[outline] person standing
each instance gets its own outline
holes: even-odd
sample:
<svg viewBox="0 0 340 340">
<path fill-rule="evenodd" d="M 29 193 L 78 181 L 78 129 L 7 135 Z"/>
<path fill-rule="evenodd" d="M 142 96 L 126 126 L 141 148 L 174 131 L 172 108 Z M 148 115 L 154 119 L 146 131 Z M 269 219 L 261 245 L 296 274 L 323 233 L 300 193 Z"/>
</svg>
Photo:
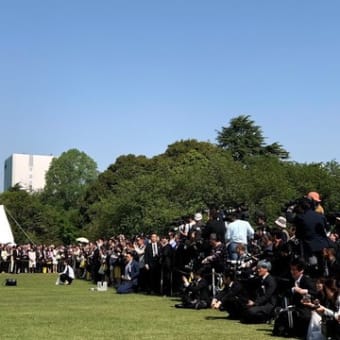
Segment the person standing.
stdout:
<svg viewBox="0 0 340 340">
<path fill-rule="evenodd" d="M 247 248 L 249 240 L 253 239 L 254 235 L 254 230 L 248 221 L 242 220 L 239 217 L 237 212 L 233 212 L 230 217 L 232 222 L 228 224 L 227 231 L 225 237 L 228 244 L 228 252 L 230 260 L 237 260 L 238 256 L 236 249 L 239 244 L 243 245 Z"/>
<path fill-rule="evenodd" d="M 147 245 L 145 249 L 145 265 L 147 280 L 147 293 L 154 293 L 159 294 L 160 290 L 160 245 L 158 242 L 158 236 L 155 232 L 151 236 L 150 241 Z"/>
</svg>

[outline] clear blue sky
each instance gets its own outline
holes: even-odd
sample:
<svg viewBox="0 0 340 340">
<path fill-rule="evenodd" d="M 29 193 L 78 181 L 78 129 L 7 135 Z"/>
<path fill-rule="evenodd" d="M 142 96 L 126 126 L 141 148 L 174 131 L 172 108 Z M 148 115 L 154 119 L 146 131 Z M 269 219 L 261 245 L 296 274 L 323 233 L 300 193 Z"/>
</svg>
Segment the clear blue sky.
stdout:
<svg viewBox="0 0 340 340">
<path fill-rule="evenodd" d="M 300 162 L 340 161 L 338 138 L 340 124 L 340 1 L 287 0 L 283 1 L 263 0 L 204 0 L 99 0 L 63 0 L 57 1 L 35 0 L 0 0 L 0 111 L 1 115 L 0 154 L 1 171 L 0 188 L 3 188 L 3 166 L 5 159 L 13 153 L 46 154 L 58 155 L 74 147 L 86 153 L 97 162 L 99 170 L 103 171 L 121 154 L 142 154 L 150 157 L 164 152 L 169 144 L 181 139 L 194 138 L 201 141 L 216 141 L 216 131 L 229 124 L 230 119 L 241 114 L 248 114 L 262 129 L 267 143 L 278 142 L 289 151 L 292 160 Z"/>
</svg>

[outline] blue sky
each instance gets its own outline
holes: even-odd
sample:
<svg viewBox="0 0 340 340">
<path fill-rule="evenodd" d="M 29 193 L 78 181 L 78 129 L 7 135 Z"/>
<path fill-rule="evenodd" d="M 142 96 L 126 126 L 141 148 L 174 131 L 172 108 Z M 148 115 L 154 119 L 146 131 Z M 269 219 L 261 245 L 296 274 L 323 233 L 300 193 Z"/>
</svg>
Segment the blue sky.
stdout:
<svg viewBox="0 0 340 340">
<path fill-rule="evenodd" d="M 118 156 L 129 153 L 151 157 L 164 152 L 169 144 L 181 139 L 194 138 L 198 140 L 216 142 L 216 131 L 229 124 L 230 119 L 241 114 L 248 114 L 262 129 L 267 143 L 278 142 L 290 152 L 291 160 L 299 162 L 323 162 L 333 160 L 339 161 L 338 134 L 340 127 L 340 1 L 287 0 L 283 1 L 263 0 L 205 0 L 119 0 L 65 0 L 57 1 L 35 0 L 1 0 L 0 5 L 0 111 L 2 119 L 0 139 L 1 189 L 3 185 L 3 166 L 5 159 L 13 153 L 46 154 L 58 155 L 74 147 L 83 151 L 96 161 L 100 171 L 105 170 Z"/>
</svg>

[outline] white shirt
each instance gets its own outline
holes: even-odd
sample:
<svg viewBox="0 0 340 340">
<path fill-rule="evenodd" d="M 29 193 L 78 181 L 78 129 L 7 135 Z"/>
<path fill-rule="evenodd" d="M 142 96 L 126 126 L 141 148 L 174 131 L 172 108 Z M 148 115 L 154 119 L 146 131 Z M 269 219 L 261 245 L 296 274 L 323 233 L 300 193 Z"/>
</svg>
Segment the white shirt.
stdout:
<svg viewBox="0 0 340 340">
<path fill-rule="evenodd" d="M 229 242 L 233 242 L 237 243 L 246 244 L 248 243 L 248 238 L 253 238 L 254 232 L 254 230 L 248 221 L 240 220 L 238 219 L 228 224 L 226 235 L 226 240 Z"/>
<path fill-rule="evenodd" d="M 72 267 L 69 265 L 67 265 L 64 270 L 61 274 L 66 274 L 68 269 L 68 276 L 72 279 L 76 278 L 75 277 L 74 271 Z"/>
</svg>

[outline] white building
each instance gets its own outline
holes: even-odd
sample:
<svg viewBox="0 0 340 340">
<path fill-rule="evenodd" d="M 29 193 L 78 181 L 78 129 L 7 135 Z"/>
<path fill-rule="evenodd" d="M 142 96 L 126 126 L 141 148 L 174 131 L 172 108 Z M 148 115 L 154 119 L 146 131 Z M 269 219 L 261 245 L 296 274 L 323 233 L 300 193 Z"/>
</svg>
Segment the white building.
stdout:
<svg viewBox="0 0 340 340">
<path fill-rule="evenodd" d="M 52 160 L 55 156 L 47 155 L 40 155 L 18 154 L 12 154 L 9 158 L 5 160 L 4 171 L 4 191 L 5 191 L 17 184 L 21 186 L 25 190 L 31 192 L 38 191 L 43 189 L 45 185 L 45 175 L 49 168 Z"/>
</svg>

